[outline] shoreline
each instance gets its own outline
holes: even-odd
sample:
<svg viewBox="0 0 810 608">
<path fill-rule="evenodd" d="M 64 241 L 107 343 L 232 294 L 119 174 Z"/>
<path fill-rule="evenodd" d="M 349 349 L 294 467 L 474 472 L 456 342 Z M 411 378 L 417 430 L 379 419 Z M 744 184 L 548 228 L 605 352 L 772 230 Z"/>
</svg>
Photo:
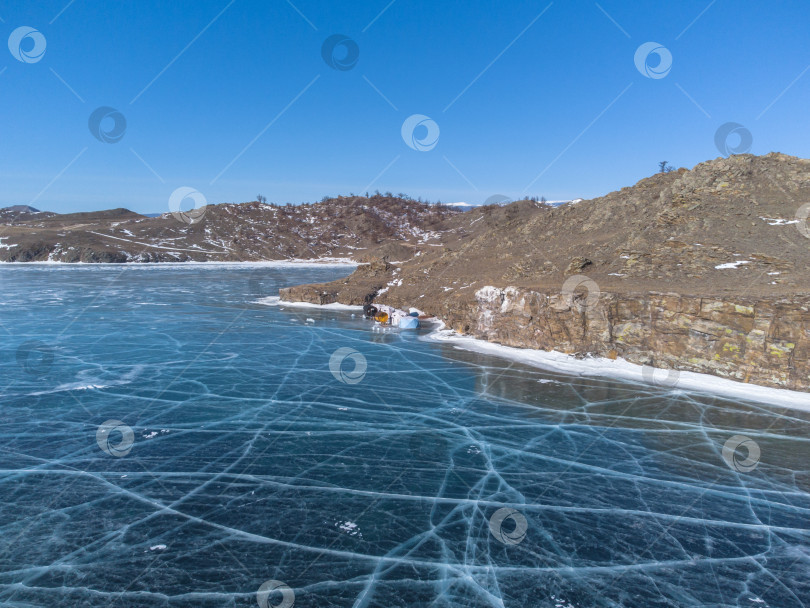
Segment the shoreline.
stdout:
<svg viewBox="0 0 810 608">
<path fill-rule="evenodd" d="M 217 267 L 221 268 L 226 266 L 245 267 L 290 267 L 313 266 L 357 266 L 361 264 L 349 258 L 319 258 L 313 259 L 268 260 L 264 261 L 197 261 L 175 262 L 71 262 L 49 261 L 14 262 L 0 262 L 0 268 L 7 266 L 15 267 L 36 266 L 79 267 L 135 267 L 140 269 L 149 268 L 194 266 L 201 267 Z"/>
<path fill-rule="evenodd" d="M 587 357 L 582 359 L 557 351 L 549 351 L 512 347 L 460 334 L 446 327 L 444 322 L 437 320 L 431 332 L 419 339 L 437 343 L 450 343 L 459 349 L 495 356 L 545 370 L 573 376 L 611 379 L 631 382 L 672 392 L 695 392 L 732 399 L 739 399 L 804 411 L 810 411 L 810 393 L 740 382 L 707 374 L 679 370 L 673 382 L 669 382 L 669 373 L 675 371 L 634 364 L 620 357 L 614 360 L 602 357 Z M 648 381 L 648 377 L 665 379 L 661 382 Z"/>
<path fill-rule="evenodd" d="M 322 304 L 324 305 L 307 302 L 293 302 L 281 300 L 280 296 L 268 296 L 252 301 L 256 303 L 268 306 L 287 307 L 293 307 L 315 309 L 337 310 L 354 312 L 363 311 L 363 307 L 358 305 L 349 305 L 338 303 Z"/>
<path fill-rule="evenodd" d="M 810 393 L 746 383 L 697 372 L 679 371 L 674 379 L 670 379 L 671 370 L 639 365 L 620 358 L 614 360 L 602 357 L 587 357 L 582 359 L 557 351 L 549 351 L 512 347 L 460 334 L 448 328 L 442 320 L 423 320 L 426 326 L 432 325 L 430 332 L 419 337 L 420 340 L 438 343 L 450 343 L 456 348 L 488 355 L 516 362 L 540 369 L 577 377 L 589 377 L 630 382 L 670 392 L 694 392 L 731 399 L 738 399 L 810 412 Z M 281 300 L 279 296 L 271 296 L 256 302 L 266 305 L 350 311 L 362 311 L 362 307 L 336 303 L 323 305 L 306 302 L 291 302 Z"/>
</svg>

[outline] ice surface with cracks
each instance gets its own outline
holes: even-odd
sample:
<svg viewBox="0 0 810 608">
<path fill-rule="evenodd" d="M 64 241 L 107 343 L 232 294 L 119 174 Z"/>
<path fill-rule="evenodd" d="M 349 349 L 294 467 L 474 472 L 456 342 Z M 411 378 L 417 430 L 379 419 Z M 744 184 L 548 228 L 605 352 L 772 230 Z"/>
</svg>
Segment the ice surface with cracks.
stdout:
<svg viewBox="0 0 810 608">
<path fill-rule="evenodd" d="M 541 607 L 644 606 L 806 606 L 810 601 L 809 413 L 623 382 L 564 376 L 418 339 L 418 332 L 371 332 L 369 323 L 347 311 L 268 305 L 280 285 L 333 279 L 350 270 L 335 268 L 154 267 L 147 270 L 115 266 L 50 267 L 44 266 L 0 268 L 3 379 L 0 418 L 0 604 L 11 606 L 251 606 L 263 582 L 278 579 L 294 590 L 296 606 L 537 606 Z M 126 457 L 116 458 L 98 449 L 95 430 L 110 418 L 131 426 L 136 441 Z M 721 453 L 725 441 L 736 434 L 750 437 L 762 448 L 755 470 L 741 474 L 725 464 Z M 343 384 L 329 370 L 330 355 L 343 346 L 363 354 L 368 366 L 361 383 Z M 492 514 L 505 507 L 519 511 L 529 526 L 518 544 L 503 544 L 489 531 Z M 55 359 L 45 373 L 33 376 L 16 363 L 16 348 L 30 339 L 52 346 Z"/>
</svg>

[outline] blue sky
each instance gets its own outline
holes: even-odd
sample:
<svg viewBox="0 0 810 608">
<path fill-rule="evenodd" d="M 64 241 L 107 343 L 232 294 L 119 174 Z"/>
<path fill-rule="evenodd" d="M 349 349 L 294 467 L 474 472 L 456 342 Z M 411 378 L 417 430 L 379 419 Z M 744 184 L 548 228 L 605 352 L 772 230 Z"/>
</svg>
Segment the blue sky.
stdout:
<svg viewBox="0 0 810 608">
<path fill-rule="evenodd" d="M 597 196 L 630 184 L 655 171 L 659 160 L 686 167 L 720 156 L 714 137 L 720 125 L 735 121 L 751 132 L 753 154 L 777 151 L 810 158 L 807 110 L 810 97 L 810 13 L 804 0 L 769 3 L 722 0 L 634 2 L 569 0 L 513 2 L 472 0 L 462 3 L 421 0 L 358 0 L 350 3 L 309 0 L 222 0 L 110 2 L 87 0 L 42 0 L 0 4 L 0 30 L 7 39 L 24 26 L 37 29 L 47 42 L 44 55 L 20 62 L 4 44 L 0 51 L 0 100 L 4 117 L 0 127 L 0 205 L 23 204 L 60 212 L 125 207 L 141 212 L 166 212 L 169 195 L 178 187 L 195 187 L 211 203 L 253 201 L 259 192 L 275 203 L 316 201 L 324 196 L 378 189 L 436 200 L 482 202 L 494 194 L 545 196 L 550 199 Z M 424 152 L 407 146 L 400 131 L 405 120 L 416 113 L 430 118 L 440 130 L 436 146 Z M 648 78 L 635 66 L 634 53 L 646 42 L 656 42 L 671 53 L 672 67 L 663 78 Z M 97 140 L 87 121 L 101 105 L 115 109 L 127 122 L 122 138 L 113 144 Z M 325 39 L 340 33 L 355 42 L 360 55 L 351 69 L 332 69 L 321 55 Z M 35 52 L 31 36 L 21 41 L 23 54 Z M 99 129 L 109 133 L 115 121 L 107 117 Z M 333 56 L 340 63 L 346 48 L 338 45 Z M 418 141 L 428 134 L 423 124 L 414 133 Z M 644 64 L 656 69 L 656 54 Z"/>
</svg>

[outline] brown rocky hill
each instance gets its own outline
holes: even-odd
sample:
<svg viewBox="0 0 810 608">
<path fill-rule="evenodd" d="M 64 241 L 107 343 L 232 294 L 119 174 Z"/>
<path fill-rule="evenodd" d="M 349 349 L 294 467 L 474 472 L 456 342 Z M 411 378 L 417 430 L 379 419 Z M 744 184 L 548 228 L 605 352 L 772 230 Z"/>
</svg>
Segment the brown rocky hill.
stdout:
<svg viewBox="0 0 810 608">
<path fill-rule="evenodd" d="M 385 297 L 404 304 L 419 299 L 431 302 L 452 297 L 471 300 L 476 290 L 485 285 L 505 286 L 559 291 L 569 275 L 588 275 L 602 291 L 629 292 L 666 291 L 700 295 L 734 293 L 757 295 L 792 294 L 810 289 L 810 237 L 810 226 L 795 217 L 805 203 L 810 203 L 810 160 L 773 153 L 766 156 L 739 155 L 705 162 L 690 170 L 683 169 L 642 179 L 635 185 L 595 199 L 553 207 L 530 201 L 520 201 L 504 207 L 482 207 L 450 219 L 444 248 L 422 248 L 418 256 L 390 268 Z"/>
<path fill-rule="evenodd" d="M 647 178 L 632 186 L 599 198 L 557 208 L 528 208 L 527 202 L 515 204 L 514 216 L 430 261 L 427 274 L 415 268 L 415 274 L 453 279 L 441 285 L 458 289 L 469 282 L 558 289 L 570 274 L 586 274 L 605 291 L 674 291 L 680 293 L 793 293 L 810 285 L 805 269 L 810 261 L 810 241 L 800 229 L 805 223 L 796 220 L 797 211 L 810 200 L 810 161 L 778 154 L 761 157 L 746 155 L 704 162 L 690 171 L 684 169 Z M 475 259 L 475 272 L 466 271 L 465 259 Z"/>
<path fill-rule="evenodd" d="M 0 214 L 0 261 L 125 262 L 244 261 L 349 257 L 360 260 L 377 255 L 399 258 L 412 256 L 414 247 L 440 243 L 441 234 L 448 229 L 448 220 L 459 213 L 454 209 L 396 197 L 375 196 L 369 197 L 340 197 L 316 203 L 293 206 L 276 206 L 257 202 L 238 204 L 208 205 L 199 221 L 189 224 L 168 213 L 156 218 L 145 217 L 125 209 L 86 213 L 58 214 L 25 211 Z"/>
<path fill-rule="evenodd" d="M 435 315 L 462 333 L 512 346 L 623 358 L 644 365 L 702 372 L 732 379 L 810 391 L 810 235 L 806 220 L 810 206 L 810 160 L 773 153 L 761 157 L 742 155 L 708 161 L 688 170 L 658 174 L 607 196 L 553 208 L 526 200 L 503 207 L 482 207 L 451 219 L 443 248 L 422 248 L 411 258 L 394 264 L 385 259 L 360 267 L 349 278 L 321 285 L 291 287 L 281 292 L 283 300 L 361 304 L 368 298 L 399 307 L 414 306 Z"/>
</svg>

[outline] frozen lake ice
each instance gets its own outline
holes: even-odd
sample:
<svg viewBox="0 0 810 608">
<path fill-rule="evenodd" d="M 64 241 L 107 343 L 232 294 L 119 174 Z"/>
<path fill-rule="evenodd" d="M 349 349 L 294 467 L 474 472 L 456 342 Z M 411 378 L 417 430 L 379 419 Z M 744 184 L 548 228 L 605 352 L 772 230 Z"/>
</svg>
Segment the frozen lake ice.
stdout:
<svg viewBox="0 0 810 608">
<path fill-rule="evenodd" d="M 810 414 L 772 404 L 739 401 L 624 382 L 564 376 L 418 338 L 428 330 L 379 332 L 350 311 L 262 305 L 281 285 L 334 279 L 350 271 L 341 267 L 165 266 L 14 266 L 0 267 L 0 325 L 3 374 L 0 389 L 0 604 L 7 606 L 338 606 L 593 607 L 716 606 L 785 608 L 810 604 Z"/>
</svg>

